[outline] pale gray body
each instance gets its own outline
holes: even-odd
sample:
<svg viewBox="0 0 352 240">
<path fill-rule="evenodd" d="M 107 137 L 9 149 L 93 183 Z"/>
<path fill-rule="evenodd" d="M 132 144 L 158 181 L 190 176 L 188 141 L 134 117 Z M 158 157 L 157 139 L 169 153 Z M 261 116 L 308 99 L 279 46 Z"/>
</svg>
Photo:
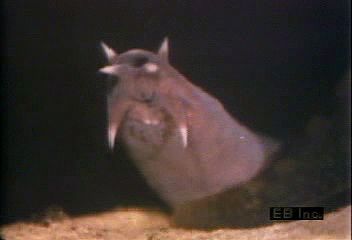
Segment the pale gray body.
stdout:
<svg viewBox="0 0 352 240">
<path fill-rule="evenodd" d="M 174 207 L 180 204 L 218 193 L 241 184 L 253 178 L 265 165 L 269 154 L 278 146 L 260 137 L 231 117 L 219 101 L 191 83 L 173 68 L 169 64 L 167 60 L 167 43 L 164 43 L 157 54 L 141 50 L 131 50 L 119 56 L 108 57 L 111 65 L 102 69 L 102 72 L 118 76 L 120 81 L 110 97 L 109 109 L 110 139 L 118 135 L 123 141 L 136 165 L 145 177 L 149 184 L 170 206 Z M 145 56 L 147 60 L 141 66 L 130 68 L 131 63 L 136 60 L 137 56 Z"/>
</svg>

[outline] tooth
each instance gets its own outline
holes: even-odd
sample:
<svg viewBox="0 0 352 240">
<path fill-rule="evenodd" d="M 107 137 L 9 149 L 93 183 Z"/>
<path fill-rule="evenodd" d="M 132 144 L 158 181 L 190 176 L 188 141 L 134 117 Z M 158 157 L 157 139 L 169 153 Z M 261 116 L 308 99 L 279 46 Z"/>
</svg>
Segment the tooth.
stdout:
<svg viewBox="0 0 352 240">
<path fill-rule="evenodd" d="M 181 126 L 179 129 L 181 136 L 184 149 L 185 148 L 187 147 L 188 143 L 188 130 L 186 126 Z"/>
<path fill-rule="evenodd" d="M 117 126 L 116 125 L 112 125 L 110 126 L 109 127 L 108 135 L 109 147 L 112 151 L 113 150 L 115 142 L 116 133 L 117 129 Z"/>
<path fill-rule="evenodd" d="M 145 119 L 143 122 L 148 125 L 152 124 L 152 121 L 149 119 Z"/>
</svg>

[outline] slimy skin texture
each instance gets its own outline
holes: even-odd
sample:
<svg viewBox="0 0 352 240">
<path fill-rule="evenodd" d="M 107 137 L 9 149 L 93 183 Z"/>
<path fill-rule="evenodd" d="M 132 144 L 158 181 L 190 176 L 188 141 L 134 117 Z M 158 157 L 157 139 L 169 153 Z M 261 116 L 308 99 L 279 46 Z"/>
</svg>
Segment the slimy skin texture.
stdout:
<svg viewBox="0 0 352 240">
<path fill-rule="evenodd" d="M 157 53 L 147 51 L 139 49 L 133 49 L 119 55 L 107 45 L 102 45 L 109 62 L 109 66 L 103 67 L 100 71 L 118 78 L 118 82 L 110 89 L 108 99 L 109 125 L 109 145 L 113 149 L 116 136 L 121 138 L 135 164 L 144 176 L 149 185 L 154 189 L 167 204 L 173 208 L 181 204 L 216 194 L 244 183 L 256 176 L 266 163 L 270 145 L 232 117 L 218 100 L 190 82 L 168 63 L 168 44 L 166 39 Z"/>
<path fill-rule="evenodd" d="M 348 151 L 346 147 L 341 147 L 341 136 L 337 134 L 346 132 L 341 123 L 342 113 L 338 108 L 331 119 L 319 116 L 313 117 L 307 127 L 306 132 L 290 141 L 290 149 L 282 154 L 280 145 L 271 139 L 265 138 L 253 132 L 230 115 L 218 100 L 193 84 L 168 63 L 168 41 L 165 40 L 157 53 L 139 49 L 133 49 L 119 55 L 107 45 L 101 44 L 109 62 L 108 66 L 101 68 L 99 71 L 118 79 L 116 83 L 111 85 L 108 95 L 108 119 L 109 123 L 108 136 L 110 149 L 114 148 L 116 138 L 122 140 L 134 162 L 148 183 L 173 210 L 173 222 L 178 226 L 190 228 L 251 227 L 270 223 L 268 215 L 268 207 L 283 206 L 323 206 L 327 212 L 348 202 L 347 194 L 350 190 L 346 158 Z"/>
</svg>

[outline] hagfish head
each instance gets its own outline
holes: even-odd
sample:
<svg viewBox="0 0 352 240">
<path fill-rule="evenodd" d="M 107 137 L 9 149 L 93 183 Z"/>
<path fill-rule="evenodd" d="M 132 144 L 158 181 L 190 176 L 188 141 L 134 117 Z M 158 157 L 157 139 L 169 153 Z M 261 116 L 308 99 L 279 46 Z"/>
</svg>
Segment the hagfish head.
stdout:
<svg viewBox="0 0 352 240">
<path fill-rule="evenodd" d="M 160 81 L 162 81 L 167 73 L 169 67 L 168 58 L 168 41 L 166 37 L 159 49 L 156 53 L 140 49 L 133 49 L 120 54 L 103 42 L 101 42 L 101 48 L 109 64 L 99 69 L 99 72 L 108 75 L 108 106 L 108 140 L 110 149 L 113 149 L 120 125 L 130 107 L 138 103 L 143 103 L 148 104 L 156 100 L 160 86 Z M 142 121 L 149 126 L 149 118 Z M 155 121 L 150 123 L 153 125 Z"/>
</svg>

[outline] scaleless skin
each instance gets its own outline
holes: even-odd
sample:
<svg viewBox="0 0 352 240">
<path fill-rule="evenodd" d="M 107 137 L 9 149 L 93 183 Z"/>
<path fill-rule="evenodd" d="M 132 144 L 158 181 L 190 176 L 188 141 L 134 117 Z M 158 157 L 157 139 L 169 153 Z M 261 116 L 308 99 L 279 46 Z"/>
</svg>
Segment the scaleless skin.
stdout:
<svg viewBox="0 0 352 240">
<path fill-rule="evenodd" d="M 346 193 L 350 191 L 346 159 L 348 147 L 344 146 L 341 136 L 347 135 L 346 124 L 340 124 L 344 114 L 338 108 L 331 119 L 320 116 L 313 117 L 307 126 L 306 131 L 290 142 L 290 150 L 281 151 L 280 144 L 270 139 L 259 136 L 230 116 L 218 100 L 190 82 L 168 63 L 168 44 L 166 39 L 157 53 L 138 49 L 130 50 L 119 55 L 105 44 L 101 44 L 110 64 L 99 71 L 118 78 L 118 82 L 109 89 L 108 100 L 109 126 L 109 146 L 113 149 L 116 137 L 122 140 L 130 155 L 148 183 L 173 210 L 173 222 L 178 226 L 196 228 L 239 227 L 250 227 L 270 223 L 268 213 L 269 207 L 282 206 L 321 206 L 331 210 L 348 199 Z M 342 98 L 343 103 L 348 101 Z"/>
<path fill-rule="evenodd" d="M 180 204 L 215 194 L 250 180 L 262 169 L 266 162 L 269 153 L 277 146 L 253 133 L 246 127 L 230 116 L 218 100 L 190 82 L 168 63 L 168 43 L 166 38 L 157 54 L 145 50 L 133 49 L 119 55 L 102 42 L 103 49 L 110 65 L 100 69 L 100 72 L 118 77 L 118 83 L 112 88 L 108 97 L 109 127 L 109 144 L 113 149 L 116 136 L 120 136 L 127 147 L 136 165 L 143 174 L 151 187 L 173 208 Z"/>
</svg>

